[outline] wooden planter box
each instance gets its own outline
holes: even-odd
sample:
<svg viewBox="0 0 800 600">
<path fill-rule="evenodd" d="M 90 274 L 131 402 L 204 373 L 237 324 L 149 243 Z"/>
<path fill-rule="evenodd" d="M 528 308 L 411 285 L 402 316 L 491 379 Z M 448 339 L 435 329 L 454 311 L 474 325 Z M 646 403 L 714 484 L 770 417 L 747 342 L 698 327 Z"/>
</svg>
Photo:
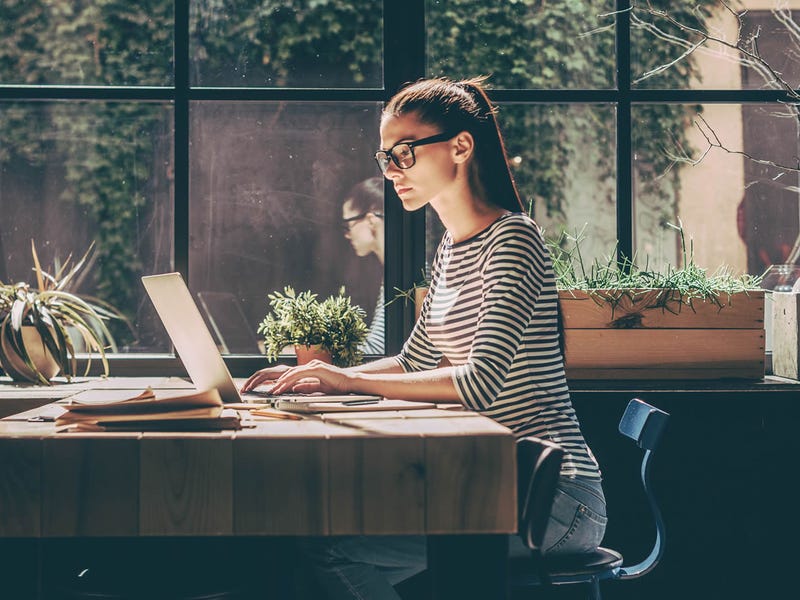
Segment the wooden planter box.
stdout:
<svg viewBox="0 0 800 600">
<path fill-rule="evenodd" d="M 726 378 L 761 379 L 764 375 L 765 345 L 764 318 L 764 291 L 754 291 L 720 296 L 720 305 L 713 302 L 693 300 L 691 306 L 675 300 L 667 303 L 668 309 L 660 307 L 657 290 L 635 292 L 632 298 L 624 295 L 616 305 L 579 291 L 559 291 L 565 329 L 567 379 L 703 379 Z"/>
</svg>

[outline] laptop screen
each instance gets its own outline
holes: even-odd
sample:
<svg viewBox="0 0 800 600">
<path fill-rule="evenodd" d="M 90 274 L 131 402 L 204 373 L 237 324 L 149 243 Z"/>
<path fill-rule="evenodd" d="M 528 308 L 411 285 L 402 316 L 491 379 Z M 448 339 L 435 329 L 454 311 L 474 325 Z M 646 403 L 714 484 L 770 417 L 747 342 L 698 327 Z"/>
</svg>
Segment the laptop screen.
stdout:
<svg viewBox="0 0 800 600">
<path fill-rule="evenodd" d="M 199 389 L 207 389 L 216 388 L 225 403 L 242 402 L 241 397 L 206 324 L 180 273 L 168 273 L 142 277 L 143 284 L 171 340 L 177 354 L 193 383 Z"/>
</svg>

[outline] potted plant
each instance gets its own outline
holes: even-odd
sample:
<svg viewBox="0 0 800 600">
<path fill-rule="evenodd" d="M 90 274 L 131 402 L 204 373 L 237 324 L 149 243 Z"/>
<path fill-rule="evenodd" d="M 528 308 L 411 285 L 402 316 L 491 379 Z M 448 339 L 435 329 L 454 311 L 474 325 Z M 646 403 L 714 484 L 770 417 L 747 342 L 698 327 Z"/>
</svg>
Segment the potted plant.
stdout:
<svg viewBox="0 0 800 600">
<path fill-rule="evenodd" d="M 266 358 L 271 361 L 275 361 L 285 347 L 293 346 L 300 365 L 314 357 L 341 366 L 351 366 L 359 363 L 364 355 L 360 348 L 367 336 L 366 313 L 360 306 L 353 305 L 350 297 L 345 295 L 345 287 L 341 288 L 338 294 L 321 301 L 310 291 L 297 293 L 288 285 L 282 292 L 278 291 L 269 294 L 268 299 L 272 310 L 260 324 L 257 331 L 264 336 Z M 317 354 L 307 356 L 311 350 L 316 350 Z"/>
<path fill-rule="evenodd" d="M 108 375 L 106 348 L 116 351 L 114 341 L 105 324 L 106 319 L 122 317 L 116 309 L 96 299 L 82 297 L 69 291 L 69 287 L 93 250 L 93 244 L 80 261 L 70 268 L 71 256 L 51 274 L 41 268 L 33 241 L 32 243 L 33 269 L 36 281 L 36 288 L 25 282 L 10 284 L 0 282 L 0 366 L 13 379 L 49 384 L 51 379 L 60 372 L 69 381 L 77 372 L 77 354 L 87 352 L 85 375 L 89 373 L 93 353 L 97 353 L 103 365 L 104 374 Z"/>
<path fill-rule="evenodd" d="M 634 378 L 638 379 L 703 378 L 736 378 L 759 379 L 764 376 L 764 293 L 760 286 L 760 278 L 746 274 L 736 276 L 724 267 L 710 274 L 695 263 L 692 249 L 687 249 L 681 224 L 669 225 L 679 231 L 684 264 L 680 269 L 669 265 L 659 270 L 639 266 L 633 259 L 618 263 L 614 257 L 585 266 L 580 250 L 581 234 L 548 244 L 556 276 L 565 331 L 565 358 L 568 379 Z"/>
</svg>

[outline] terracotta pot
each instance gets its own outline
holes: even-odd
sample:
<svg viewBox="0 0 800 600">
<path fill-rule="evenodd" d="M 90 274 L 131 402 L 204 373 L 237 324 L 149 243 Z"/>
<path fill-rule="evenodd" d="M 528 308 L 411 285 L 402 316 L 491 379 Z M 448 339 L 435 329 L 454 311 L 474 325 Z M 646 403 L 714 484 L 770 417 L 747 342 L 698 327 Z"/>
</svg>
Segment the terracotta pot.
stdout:
<svg viewBox="0 0 800 600">
<path fill-rule="evenodd" d="M 58 363 L 49 352 L 36 328 L 32 326 L 22 326 L 22 340 L 32 362 L 44 378 L 48 381 L 59 373 L 61 369 Z M 12 379 L 19 381 L 27 381 L 38 382 L 39 380 L 35 373 L 29 368 L 18 354 L 13 350 L 8 342 L 3 338 L 0 345 L 0 356 L 3 368 Z"/>
<path fill-rule="evenodd" d="M 332 364 L 332 357 L 330 352 L 321 348 L 321 346 L 317 345 L 308 346 L 302 345 L 295 345 L 294 349 L 297 357 L 297 364 L 302 365 L 316 359 L 329 364 Z"/>
</svg>

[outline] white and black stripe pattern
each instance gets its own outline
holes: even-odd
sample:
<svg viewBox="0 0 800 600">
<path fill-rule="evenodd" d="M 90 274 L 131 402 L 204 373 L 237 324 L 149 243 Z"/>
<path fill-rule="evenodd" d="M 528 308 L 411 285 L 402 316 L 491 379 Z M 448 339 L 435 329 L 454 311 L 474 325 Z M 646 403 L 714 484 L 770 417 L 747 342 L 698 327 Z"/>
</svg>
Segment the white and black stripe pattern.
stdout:
<svg viewBox="0 0 800 600">
<path fill-rule="evenodd" d="M 384 292 L 384 285 L 381 281 L 378 299 L 376 305 L 374 314 L 370 324 L 367 337 L 360 349 L 366 355 L 380 355 L 385 353 L 385 315 Z"/>
<path fill-rule="evenodd" d="M 437 251 L 432 270 L 431 287 L 423 305 L 420 318 L 398 358 L 406 372 L 436 368 L 443 355 L 456 367 L 453 381 L 465 406 L 492 418 L 513 430 L 517 437 L 532 435 L 560 444 L 566 450 L 561 474 L 598 478 L 600 474 L 596 461 L 584 440 L 570 399 L 558 337 L 557 314 L 558 298 L 550 258 L 536 224 L 524 214 L 503 216 L 472 239 L 454 244 L 447 232 Z"/>
</svg>

